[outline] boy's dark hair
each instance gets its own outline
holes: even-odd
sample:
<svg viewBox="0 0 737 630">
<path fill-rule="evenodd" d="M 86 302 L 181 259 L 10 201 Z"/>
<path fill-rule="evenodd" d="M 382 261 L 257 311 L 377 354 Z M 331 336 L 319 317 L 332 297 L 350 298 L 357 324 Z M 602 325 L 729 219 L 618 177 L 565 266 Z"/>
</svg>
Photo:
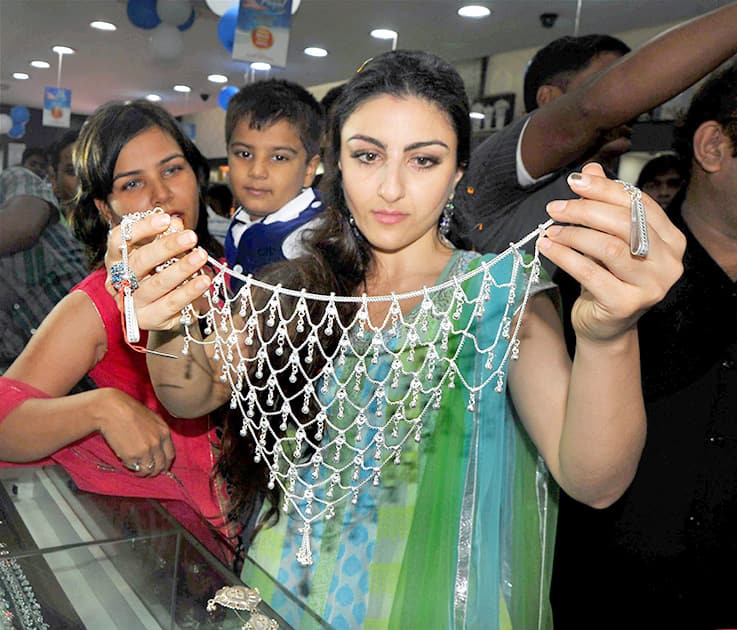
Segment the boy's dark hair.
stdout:
<svg viewBox="0 0 737 630">
<path fill-rule="evenodd" d="M 75 144 L 79 135 L 79 129 L 71 129 L 64 133 L 64 135 L 56 142 L 52 145 L 48 153 L 53 171 L 57 172 L 61 153 L 67 146 Z"/>
<path fill-rule="evenodd" d="M 47 151 L 43 148 L 39 147 L 28 147 L 23 151 L 21 161 L 21 165 L 25 163 L 30 157 L 37 155 L 41 156 L 44 160 L 48 160 L 48 155 Z"/>
<path fill-rule="evenodd" d="M 690 170 L 693 157 L 693 138 L 696 131 L 703 123 L 712 120 L 720 123 L 733 144 L 733 156 L 737 156 L 737 63 L 733 62 L 726 67 L 713 73 L 699 89 L 693 97 L 688 110 L 681 124 L 676 127 L 674 141 L 674 148 Z"/>
<path fill-rule="evenodd" d="M 308 91 L 296 83 L 279 79 L 268 79 L 244 86 L 241 90 L 230 99 L 226 113 L 225 132 L 226 145 L 230 144 L 231 138 L 236 126 L 244 119 L 249 119 L 249 128 L 261 130 L 281 120 L 285 120 L 295 127 L 306 151 L 308 160 L 319 153 L 320 140 L 324 129 L 324 116 L 322 107 Z"/>
<path fill-rule="evenodd" d="M 529 62 L 524 79 L 524 100 L 527 113 L 537 109 L 537 92 L 541 85 L 555 85 L 565 90 L 569 81 L 578 73 L 586 68 L 594 58 L 603 53 L 627 54 L 631 50 L 623 41 L 608 35 L 593 34 L 578 37 L 565 36 L 555 40 L 538 51 Z"/>
<path fill-rule="evenodd" d="M 681 179 L 684 181 L 687 175 L 687 170 L 684 166 L 683 161 L 677 156 L 673 154 L 665 154 L 652 159 L 645 164 L 641 170 L 636 184 L 639 189 L 653 181 L 656 177 L 664 174 L 670 171 L 676 171 Z"/>
</svg>

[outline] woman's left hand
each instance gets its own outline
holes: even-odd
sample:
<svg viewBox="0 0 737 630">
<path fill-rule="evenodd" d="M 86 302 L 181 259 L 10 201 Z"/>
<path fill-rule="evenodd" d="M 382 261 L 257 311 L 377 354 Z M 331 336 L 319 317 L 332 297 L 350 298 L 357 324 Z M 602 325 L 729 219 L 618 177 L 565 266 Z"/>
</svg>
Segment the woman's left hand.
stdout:
<svg viewBox="0 0 737 630">
<path fill-rule="evenodd" d="M 644 193 L 642 199 L 646 212 L 649 235 L 649 250 L 646 256 L 636 256 L 630 253 L 631 196 L 621 183 L 607 178 L 598 163 L 584 166 L 579 177 L 569 177 L 570 187 L 581 199 L 551 202 L 546 209 L 554 220 L 568 225 L 552 225 L 539 241 L 540 251 L 560 268 L 567 272 L 582 285 L 582 293 L 572 309 L 572 323 L 578 337 L 600 342 L 614 339 L 633 327 L 643 313 L 662 299 L 683 272 L 682 260 L 685 249 L 685 237 L 669 220 L 660 206 Z"/>
</svg>

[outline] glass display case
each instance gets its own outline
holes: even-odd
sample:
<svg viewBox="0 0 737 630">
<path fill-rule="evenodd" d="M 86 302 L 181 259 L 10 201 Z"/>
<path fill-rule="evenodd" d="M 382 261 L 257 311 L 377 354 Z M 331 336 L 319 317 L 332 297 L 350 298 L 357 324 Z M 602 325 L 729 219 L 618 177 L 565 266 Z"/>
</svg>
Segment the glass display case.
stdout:
<svg viewBox="0 0 737 630">
<path fill-rule="evenodd" d="M 185 530 L 157 501 L 103 496 L 79 491 L 61 467 L 0 468 L 0 630 L 114 629 L 203 628 L 265 630 L 291 627 L 227 568 Z M 302 617 L 310 619 L 310 627 L 328 627 L 289 593 L 279 589 L 291 605 L 300 609 Z M 234 601 L 232 591 L 237 600 L 245 594 L 252 602 Z M 222 587 L 240 587 L 225 594 Z"/>
</svg>

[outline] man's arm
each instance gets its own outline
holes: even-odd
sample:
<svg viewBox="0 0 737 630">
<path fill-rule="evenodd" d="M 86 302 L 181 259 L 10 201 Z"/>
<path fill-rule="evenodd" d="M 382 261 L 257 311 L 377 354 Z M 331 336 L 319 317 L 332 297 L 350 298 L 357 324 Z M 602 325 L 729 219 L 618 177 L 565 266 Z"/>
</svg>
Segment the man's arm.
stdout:
<svg viewBox="0 0 737 630">
<path fill-rule="evenodd" d="M 737 52 L 737 3 L 733 3 L 668 30 L 627 55 L 583 86 L 567 93 L 541 107 L 534 112 L 522 138 L 522 160 L 530 176 L 537 178 L 562 168 L 590 153 L 607 131 L 627 122 L 678 94 L 699 80 Z"/>
<path fill-rule="evenodd" d="M 5 205 L 0 208 L 0 256 L 7 256 L 28 249 L 35 244 L 43 230 L 52 220 L 54 210 L 48 202 L 38 197 L 27 195 L 20 195 L 10 198 Z"/>
</svg>

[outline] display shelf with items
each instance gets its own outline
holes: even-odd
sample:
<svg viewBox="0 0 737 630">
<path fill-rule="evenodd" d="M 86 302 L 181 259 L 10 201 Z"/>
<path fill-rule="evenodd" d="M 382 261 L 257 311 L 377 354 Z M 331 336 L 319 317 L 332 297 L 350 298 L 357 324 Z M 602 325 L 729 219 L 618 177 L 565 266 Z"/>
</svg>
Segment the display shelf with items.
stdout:
<svg viewBox="0 0 737 630">
<path fill-rule="evenodd" d="M 157 501 L 104 496 L 78 491 L 62 468 L 52 467 L 0 468 L 0 626 L 2 630 L 77 628 L 113 629 L 210 628 L 222 630 L 248 628 L 270 630 L 291 628 L 287 623 L 192 536 Z M 282 595 L 315 622 L 312 627 L 328 627 L 287 592 Z M 227 592 L 248 600 L 247 605 L 223 597 L 223 587 L 232 588 Z"/>
</svg>

